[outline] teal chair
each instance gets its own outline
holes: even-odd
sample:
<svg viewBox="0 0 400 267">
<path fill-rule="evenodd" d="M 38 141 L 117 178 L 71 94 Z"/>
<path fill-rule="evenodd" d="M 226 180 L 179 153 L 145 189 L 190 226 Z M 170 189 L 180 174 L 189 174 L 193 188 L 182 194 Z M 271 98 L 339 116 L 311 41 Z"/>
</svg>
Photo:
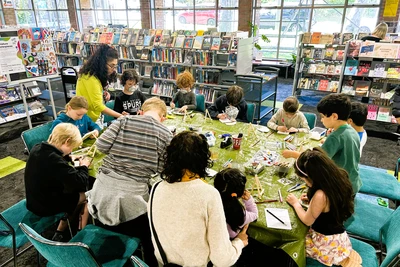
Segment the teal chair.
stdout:
<svg viewBox="0 0 400 267">
<path fill-rule="evenodd" d="M 362 193 L 370 194 L 379 196 L 383 197 L 399 202 L 400 200 L 400 184 L 395 176 L 388 174 L 386 170 L 369 166 L 361 165 L 360 163 L 359 168 L 359 173 L 362 184 L 360 191 Z"/>
<path fill-rule="evenodd" d="M 355 197 L 355 208 L 354 213 L 345 223 L 345 227 L 347 232 L 352 235 L 378 244 L 380 241 L 380 236 L 379 232 L 382 227 L 385 223 L 387 218 L 391 217 L 394 211 L 386 207 L 381 206 L 373 204 L 365 200 Z"/>
<path fill-rule="evenodd" d="M 247 103 L 247 120 L 248 122 L 253 123 L 255 112 L 255 104 L 253 103 Z"/>
<path fill-rule="evenodd" d="M 32 246 L 30 246 L 19 252 L 17 250 L 26 244 L 28 240 L 24 234 L 18 226 L 19 223 L 23 222 L 31 227 L 36 231 L 41 233 L 45 231 L 47 228 L 56 223 L 64 216 L 64 213 L 61 213 L 54 216 L 44 217 L 38 216 L 27 210 L 26 205 L 26 200 L 24 199 L 1 213 L 0 216 L 0 247 L 12 248 L 13 252 L 13 257 L 1 265 L 2 266 L 14 260 L 14 266 L 17 266 L 16 261 L 18 256 L 24 253 L 24 252 Z"/>
<path fill-rule="evenodd" d="M 112 116 L 105 114 L 104 113 L 104 117 L 103 122 L 106 123 L 113 121 L 115 118 Z M 111 100 L 106 103 L 106 105 L 107 107 L 113 110 L 114 109 L 115 101 L 116 100 Z"/>
<path fill-rule="evenodd" d="M 42 142 L 43 141 L 47 141 L 50 135 L 51 134 L 50 129 L 52 125 L 52 121 L 46 123 L 27 130 L 22 132 L 21 137 L 23 141 L 28 152 L 29 153 L 33 147 L 35 145 Z"/>
<path fill-rule="evenodd" d="M 203 94 L 200 94 L 196 95 L 196 111 L 205 112 L 205 96 Z"/>
<path fill-rule="evenodd" d="M 381 248 L 383 248 L 383 243 L 386 244 L 386 255 L 380 266 L 381 267 L 400 266 L 400 229 L 400 210 L 398 207 L 393 213 L 389 220 L 386 222 L 380 230 L 380 244 Z M 381 250 L 381 260 L 382 258 L 383 249 Z"/>
<path fill-rule="evenodd" d="M 316 114 L 313 113 L 303 112 L 304 116 L 305 116 L 307 121 L 310 128 L 311 131 L 314 127 L 315 129 L 317 117 Z"/>
<path fill-rule="evenodd" d="M 131 256 L 131 262 L 134 267 L 149 267 L 149 266 L 136 256 Z"/>
<path fill-rule="evenodd" d="M 378 265 L 378 259 L 374 247 L 364 242 L 350 237 L 350 239 L 353 249 L 359 253 L 362 259 L 362 266 L 369 267 L 377 267 Z M 306 267 L 326 267 L 326 265 L 324 265 L 316 260 L 307 257 L 306 262 Z M 332 266 L 338 267 L 340 267 L 336 265 Z"/>
<path fill-rule="evenodd" d="M 138 238 L 133 238 L 97 227 L 93 225 L 88 225 L 83 229 L 68 243 L 51 241 L 46 239 L 40 235 L 30 227 L 21 222 L 20 227 L 33 245 L 42 256 L 48 260 L 47 266 L 51 267 L 55 266 L 82 267 L 93 267 L 106 266 L 113 267 L 124 266 L 138 247 L 140 242 Z"/>
</svg>

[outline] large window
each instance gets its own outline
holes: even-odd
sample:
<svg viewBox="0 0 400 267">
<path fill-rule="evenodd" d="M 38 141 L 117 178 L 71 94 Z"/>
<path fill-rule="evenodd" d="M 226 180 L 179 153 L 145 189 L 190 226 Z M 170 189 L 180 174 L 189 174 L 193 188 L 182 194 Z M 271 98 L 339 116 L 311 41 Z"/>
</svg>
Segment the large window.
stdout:
<svg viewBox="0 0 400 267">
<path fill-rule="evenodd" d="M 237 31 L 238 27 L 238 0 L 205 0 L 201 1 L 193 0 L 151 0 L 152 23 L 152 27 L 157 29 L 186 30 L 206 30 L 211 27 L 215 27 L 222 32 L 228 32 Z"/>
<path fill-rule="evenodd" d="M 377 23 L 379 10 L 380 0 L 254 0 L 253 15 L 254 13 L 254 24 L 259 25 L 259 34 L 265 34 L 271 42 L 267 43 L 260 41 L 264 57 L 269 58 L 280 58 L 287 59 L 291 58 L 292 53 L 296 53 L 299 34 L 305 32 L 312 32 L 333 33 L 335 32 L 368 33 L 372 32 Z"/>
<path fill-rule="evenodd" d="M 70 28 L 70 24 L 66 0 L 15 0 L 15 10 L 17 22 L 18 26 L 31 27 L 44 27 L 52 29 L 63 30 L 67 30 Z"/>
<path fill-rule="evenodd" d="M 141 28 L 140 0 L 76 0 L 77 7 L 78 19 L 81 30 L 89 26 L 103 25 L 107 25 L 109 24 L 126 26 L 130 28 Z"/>
</svg>

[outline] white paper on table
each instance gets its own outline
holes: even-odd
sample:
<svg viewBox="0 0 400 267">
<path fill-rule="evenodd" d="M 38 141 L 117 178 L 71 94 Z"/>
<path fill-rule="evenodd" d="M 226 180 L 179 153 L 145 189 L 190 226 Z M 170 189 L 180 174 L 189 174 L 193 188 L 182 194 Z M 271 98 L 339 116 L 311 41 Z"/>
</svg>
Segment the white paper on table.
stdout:
<svg viewBox="0 0 400 267">
<path fill-rule="evenodd" d="M 279 229 L 292 230 L 289 214 L 287 209 L 273 208 L 266 208 L 265 211 L 267 227 L 272 228 Z M 285 223 L 286 224 L 283 224 L 275 218 L 269 213 L 266 211 L 268 210 Z"/>
<path fill-rule="evenodd" d="M 227 118 L 225 119 L 219 119 L 220 122 L 225 123 L 230 123 L 231 121 L 231 120 Z"/>
<path fill-rule="evenodd" d="M 208 177 L 212 177 L 216 175 L 218 172 L 209 168 L 206 169 L 206 174 Z"/>
</svg>

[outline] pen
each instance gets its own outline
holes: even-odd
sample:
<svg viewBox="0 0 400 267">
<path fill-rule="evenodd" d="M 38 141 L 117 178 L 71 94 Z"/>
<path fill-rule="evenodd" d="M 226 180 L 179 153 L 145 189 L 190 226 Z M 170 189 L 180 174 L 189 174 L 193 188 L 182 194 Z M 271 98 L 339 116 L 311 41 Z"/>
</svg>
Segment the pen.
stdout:
<svg viewBox="0 0 400 267">
<path fill-rule="evenodd" d="M 283 224 L 286 225 L 285 222 L 284 222 L 271 212 L 267 209 L 266 211 L 276 219 Z"/>
<path fill-rule="evenodd" d="M 257 145 L 260 141 L 260 139 L 256 141 L 252 146 L 253 147 Z"/>
<path fill-rule="evenodd" d="M 287 190 L 288 192 L 293 189 L 301 185 L 300 183 L 297 184 L 291 187 Z"/>
<path fill-rule="evenodd" d="M 282 204 L 283 201 L 282 196 L 280 188 L 278 191 L 279 196 L 279 200 Z"/>
<path fill-rule="evenodd" d="M 254 202 L 257 204 L 270 203 L 274 202 L 278 202 L 278 200 L 274 199 L 270 199 L 272 200 L 266 200 Z"/>
<path fill-rule="evenodd" d="M 232 159 L 228 159 L 228 161 L 223 164 L 223 167 L 227 167 L 229 164 L 230 163 L 232 162 Z"/>
<path fill-rule="evenodd" d="M 306 185 L 304 184 L 301 185 L 292 189 L 288 190 L 288 192 L 291 192 L 299 190 L 306 188 Z"/>
</svg>

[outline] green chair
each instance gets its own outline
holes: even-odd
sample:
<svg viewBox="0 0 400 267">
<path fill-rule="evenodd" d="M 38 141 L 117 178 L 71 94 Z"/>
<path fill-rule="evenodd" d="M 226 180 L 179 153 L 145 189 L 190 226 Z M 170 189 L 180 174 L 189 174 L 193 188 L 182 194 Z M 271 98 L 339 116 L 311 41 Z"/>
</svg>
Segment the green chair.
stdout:
<svg viewBox="0 0 400 267">
<path fill-rule="evenodd" d="M 400 266 L 400 230 L 399 232 L 400 226 L 400 210 L 398 207 L 393 213 L 389 220 L 388 220 L 380 230 L 380 243 L 381 247 L 383 247 L 382 243 L 386 244 L 386 255 L 380 266 L 381 267 L 396 266 Z M 383 250 L 381 249 L 382 254 Z M 382 259 L 382 255 L 381 253 L 381 257 Z"/>
<path fill-rule="evenodd" d="M 246 117 L 247 115 L 247 121 L 251 123 L 253 123 L 255 112 L 255 104 L 253 103 L 247 103 L 247 112 Z"/>
<path fill-rule="evenodd" d="M 108 266 L 113 267 L 124 266 L 138 247 L 140 242 L 138 238 L 133 238 L 97 227 L 93 225 L 88 225 L 83 229 L 68 243 L 51 241 L 41 236 L 30 227 L 21 222 L 20 227 L 29 240 L 42 256 L 48 260 L 47 266 L 58 266 L 79 267 L 83 266 L 88 267 Z"/>
<path fill-rule="evenodd" d="M 313 113 L 303 112 L 304 116 L 305 116 L 307 121 L 310 128 L 311 131 L 314 127 L 315 128 L 317 118 L 316 114 Z"/>
<path fill-rule="evenodd" d="M 23 141 L 28 152 L 29 153 L 33 147 L 35 145 L 42 142 L 43 141 L 47 141 L 50 135 L 51 134 L 50 129 L 52 125 L 52 121 L 46 123 L 27 130 L 22 132 L 21 137 Z"/>
<path fill-rule="evenodd" d="M 131 262 L 134 267 L 148 267 L 148 265 L 141 260 L 136 256 L 131 256 Z"/>
<path fill-rule="evenodd" d="M 362 259 L 362 266 L 369 267 L 377 267 L 378 265 L 378 259 L 376 256 L 376 252 L 373 246 L 370 245 L 364 242 L 350 237 L 350 239 L 353 249 L 359 253 Z M 306 262 L 306 267 L 326 267 L 326 265 L 324 265 L 316 260 L 307 257 Z M 334 265 L 332 265 L 338 267 L 340 266 Z"/>
<path fill-rule="evenodd" d="M 0 216 L 0 247 L 11 248 L 13 249 L 13 257 L 5 262 L 1 266 L 5 265 L 13 260 L 14 260 L 14 266 L 16 266 L 17 257 L 23 253 L 32 246 L 30 246 L 19 252 L 17 250 L 27 243 L 29 241 L 18 226 L 19 223 L 23 222 L 30 226 L 38 232 L 42 233 L 45 230 L 52 225 L 58 222 L 64 215 L 64 213 L 61 213 L 54 216 L 44 217 L 38 216 L 27 210 L 26 205 L 26 200 L 24 199 L 1 213 Z"/>
<path fill-rule="evenodd" d="M 203 94 L 200 94 L 196 95 L 196 111 L 205 112 L 205 96 Z"/>
<path fill-rule="evenodd" d="M 380 236 L 379 232 L 382 227 L 385 223 L 387 218 L 388 218 L 393 214 L 393 210 L 386 207 L 381 206 L 372 204 L 367 201 L 355 197 L 355 207 L 353 215 L 345 222 L 346 231 L 350 234 L 360 238 L 368 240 L 378 244 L 380 241 Z"/>
<path fill-rule="evenodd" d="M 106 123 L 113 121 L 115 118 L 112 116 L 105 114 L 104 113 L 104 117 L 103 122 Z M 111 100 L 106 103 L 106 105 L 107 107 L 113 110 L 114 109 L 115 101 L 116 100 Z"/>
</svg>

